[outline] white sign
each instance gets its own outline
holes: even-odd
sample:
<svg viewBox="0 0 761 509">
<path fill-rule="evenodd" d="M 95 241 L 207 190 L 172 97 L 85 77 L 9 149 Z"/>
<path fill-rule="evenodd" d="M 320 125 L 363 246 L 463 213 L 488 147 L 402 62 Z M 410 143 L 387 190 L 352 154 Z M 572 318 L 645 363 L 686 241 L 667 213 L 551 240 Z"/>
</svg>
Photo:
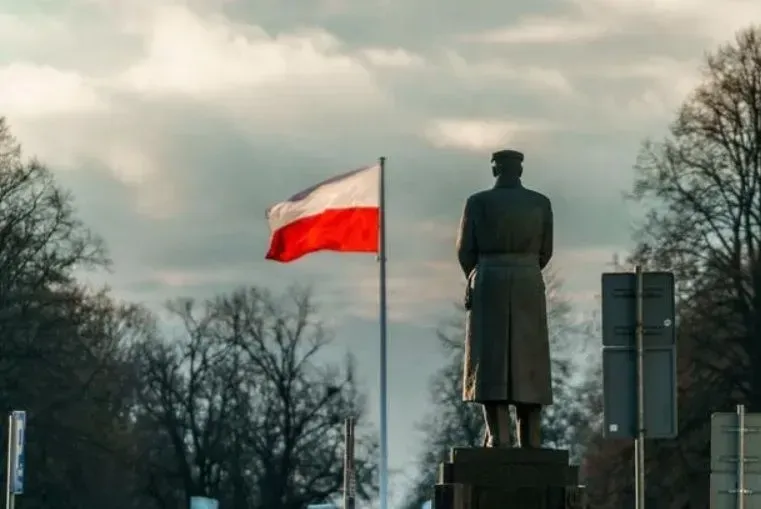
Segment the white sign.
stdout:
<svg viewBox="0 0 761 509">
<path fill-rule="evenodd" d="M 191 497 L 190 502 L 190 509 L 219 509 L 219 502 L 215 499 L 204 497 Z"/>
<path fill-rule="evenodd" d="M 15 495 L 23 494 L 25 473 L 25 443 L 26 411 L 13 411 L 10 418 L 11 428 L 10 436 L 13 440 L 11 450 L 12 454 L 11 463 L 11 481 L 10 486 L 11 492 Z"/>
</svg>

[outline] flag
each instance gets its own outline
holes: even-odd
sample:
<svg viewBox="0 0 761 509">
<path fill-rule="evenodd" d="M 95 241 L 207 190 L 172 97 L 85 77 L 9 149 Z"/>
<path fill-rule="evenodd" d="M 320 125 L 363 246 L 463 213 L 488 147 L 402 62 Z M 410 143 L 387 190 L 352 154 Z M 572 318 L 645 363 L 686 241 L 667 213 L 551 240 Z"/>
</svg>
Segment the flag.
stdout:
<svg viewBox="0 0 761 509">
<path fill-rule="evenodd" d="M 379 215 L 380 164 L 358 169 L 329 179 L 298 193 L 287 200 L 276 204 L 268 209 L 266 215 L 271 231 L 270 247 L 265 258 L 281 262 L 291 262 L 309 253 L 325 250 L 341 252 L 379 252 Z"/>
</svg>

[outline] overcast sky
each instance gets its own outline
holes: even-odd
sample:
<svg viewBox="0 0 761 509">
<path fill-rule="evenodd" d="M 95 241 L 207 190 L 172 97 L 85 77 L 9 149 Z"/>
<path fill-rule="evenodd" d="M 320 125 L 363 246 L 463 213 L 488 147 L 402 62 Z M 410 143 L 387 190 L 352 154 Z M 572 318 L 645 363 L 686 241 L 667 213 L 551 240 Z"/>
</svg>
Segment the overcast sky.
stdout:
<svg viewBox="0 0 761 509">
<path fill-rule="evenodd" d="M 338 350 L 351 349 L 357 356 L 377 416 L 377 265 L 371 255 L 317 255 L 284 267 L 264 260 L 269 233 L 263 215 L 267 206 L 329 176 L 388 157 L 391 467 L 404 471 L 412 464 L 418 436 L 414 426 L 424 413 L 429 375 L 440 365 L 433 329 L 461 296 L 461 275 L 455 263 L 454 234 L 463 202 L 470 193 L 491 185 L 489 152 L 508 147 L 525 151 L 525 183 L 551 196 L 556 214 L 556 267 L 566 281 L 565 291 L 581 310 L 593 305 L 600 275 L 615 252 L 626 252 L 632 217 L 620 195 L 629 187 L 638 146 L 645 137 L 662 135 L 679 103 L 695 83 L 702 54 L 728 39 L 749 20 L 761 19 L 761 2 L 734 0 L 538 0 L 532 2 L 423 0 L 0 0 L 0 115 L 5 115 L 28 154 L 40 156 L 74 193 L 84 219 L 107 240 L 116 268 L 108 280 L 120 297 L 156 304 L 177 295 L 207 296 L 249 283 L 279 289 L 296 282 L 315 284 L 325 315 L 336 330 Z M 405 483 L 403 473 L 393 479 L 397 493 Z"/>
</svg>

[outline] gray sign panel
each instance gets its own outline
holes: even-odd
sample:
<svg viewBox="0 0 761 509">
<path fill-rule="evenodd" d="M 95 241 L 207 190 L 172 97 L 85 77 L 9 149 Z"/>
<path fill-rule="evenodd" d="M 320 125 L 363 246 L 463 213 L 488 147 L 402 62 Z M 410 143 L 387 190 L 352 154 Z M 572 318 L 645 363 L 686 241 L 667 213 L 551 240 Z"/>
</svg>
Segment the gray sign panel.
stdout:
<svg viewBox="0 0 761 509">
<path fill-rule="evenodd" d="M 604 434 L 606 438 L 619 439 L 637 437 L 636 353 L 635 349 L 603 348 L 603 357 Z M 645 437 L 651 439 L 662 439 L 677 437 L 676 347 L 669 347 L 657 349 L 650 349 L 644 352 L 644 369 Z"/>
<path fill-rule="evenodd" d="M 734 476 L 737 472 L 739 453 L 738 415 L 734 413 L 716 413 L 711 416 L 711 471 L 718 473 L 728 473 Z M 745 473 L 761 474 L 761 414 L 755 413 L 745 413 L 745 422 L 744 443 Z"/>
<path fill-rule="evenodd" d="M 632 273 L 604 273 L 602 277 L 602 318 L 603 346 L 635 347 L 636 311 L 636 275 Z M 675 323 L 674 274 L 667 272 L 644 272 L 643 277 L 643 303 L 644 341 L 645 347 L 656 346 L 670 346 L 675 344 Z"/>
<path fill-rule="evenodd" d="M 711 473 L 710 478 L 710 505 L 711 509 L 737 509 L 738 505 L 737 484 L 737 480 L 735 474 L 723 473 Z M 761 474 L 746 474 L 745 479 L 745 490 L 751 490 L 744 495 L 744 505 L 745 509 L 761 509 Z"/>
</svg>

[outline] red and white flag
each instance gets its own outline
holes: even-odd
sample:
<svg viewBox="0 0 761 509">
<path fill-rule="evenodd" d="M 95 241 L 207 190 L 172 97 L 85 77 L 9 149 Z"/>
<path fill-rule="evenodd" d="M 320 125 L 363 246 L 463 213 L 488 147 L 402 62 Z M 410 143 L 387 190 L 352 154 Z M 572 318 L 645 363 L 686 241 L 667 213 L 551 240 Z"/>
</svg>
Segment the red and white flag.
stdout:
<svg viewBox="0 0 761 509">
<path fill-rule="evenodd" d="M 379 207 L 380 165 L 376 164 L 346 173 L 327 180 L 298 193 L 287 200 L 276 204 L 268 209 L 266 215 L 272 233 L 268 252 L 265 258 L 281 262 L 290 262 L 310 253 L 325 250 L 343 252 L 379 252 Z"/>
</svg>

